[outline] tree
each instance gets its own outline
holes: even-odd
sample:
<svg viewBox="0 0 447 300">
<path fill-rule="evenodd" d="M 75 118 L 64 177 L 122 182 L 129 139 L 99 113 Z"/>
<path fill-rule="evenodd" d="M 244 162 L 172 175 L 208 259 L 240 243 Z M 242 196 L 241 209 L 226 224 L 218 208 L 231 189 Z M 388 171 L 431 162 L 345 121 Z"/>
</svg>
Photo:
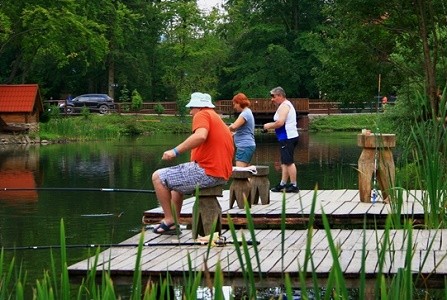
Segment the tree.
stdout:
<svg viewBox="0 0 447 300">
<path fill-rule="evenodd" d="M 327 93 L 332 100 L 344 100 L 367 99 L 379 92 L 393 93 L 406 86 L 414 86 L 414 83 L 419 83 L 421 90 L 428 96 L 426 105 L 434 115 L 438 115 L 439 103 L 437 92 L 445 83 L 447 78 L 445 72 L 439 76 L 438 70 L 445 70 L 446 46 L 444 41 L 446 24 L 445 17 L 447 0 L 420 0 L 406 1 L 394 0 L 390 1 L 380 0 L 366 1 L 356 0 L 339 0 L 325 2 L 324 13 L 327 21 L 308 37 L 309 45 L 316 53 L 321 63 L 320 67 L 314 69 L 317 83 L 323 91 Z M 381 90 L 377 87 L 377 79 L 382 73 Z"/>
<path fill-rule="evenodd" d="M 132 94 L 131 101 L 132 110 L 137 111 L 141 109 L 143 102 L 142 98 L 138 91 L 137 90 L 133 90 Z"/>
<path fill-rule="evenodd" d="M 218 79 L 218 73 L 219 67 L 226 57 L 226 48 L 224 43 L 217 37 L 215 24 L 219 18 L 217 10 L 207 14 L 200 12 L 195 1 L 179 1 L 171 2 L 167 1 L 162 3 L 164 16 L 164 30 L 159 48 L 157 53 L 163 63 L 161 66 L 163 71 L 163 82 L 167 99 L 175 99 L 179 101 L 178 107 L 184 106 L 185 99 L 187 99 L 193 91 L 201 91 L 206 92 L 212 95 L 216 95 L 216 87 Z"/>
<path fill-rule="evenodd" d="M 318 23 L 321 17 L 319 11 L 320 1 L 294 0 L 279 1 L 267 0 L 258 1 L 250 0 L 234 0 L 227 2 L 228 15 L 226 23 L 222 25 L 222 30 L 227 39 L 227 43 L 231 46 L 230 58 L 222 70 L 220 91 L 225 98 L 229 98 L 237 92 L 242 91 L 251 97 L 265 97 L 271 88 L 278 85 L 283 86 L 287 92 L 288 96 L 295 97 L 313 97 L 319 94 L 313 82 L 312 67 L 319 62 L 302 45 L 302 37 Z"/>
</svg>

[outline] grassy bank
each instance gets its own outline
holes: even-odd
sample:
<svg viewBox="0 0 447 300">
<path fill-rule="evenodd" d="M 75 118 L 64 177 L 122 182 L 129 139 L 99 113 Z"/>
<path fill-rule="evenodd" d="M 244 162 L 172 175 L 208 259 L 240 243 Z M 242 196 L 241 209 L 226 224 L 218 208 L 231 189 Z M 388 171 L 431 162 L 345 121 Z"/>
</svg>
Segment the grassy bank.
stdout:
<svg viewBox="0 0 447 300">
<path fill-rule="evenodd" d="M 89 140 L 112 139 L 127 136 L 149 135 L 157 133 L 189 133 L 191 126 L 191 117 L 134 115 L 120 115 L 116 114 L 106 115 L 91 114 L 87 113 L 79 116 L 74 116 L 66 117 L 57 115 L 52 117 L 49 121 L 40 124 L 40 138 L 44 140 Z M 364 114 L 362 115 L 333 115 L 311 118 L 309 126 L 309 130 L 314 131 L 359 131 L 363 128 L 373 129 L 377 127 L 377 114 Z M 229 123 L 233 120 L 229 118 L 225 123 Z"/>
<path fill-rule="evenodd" d="M 109 115 L 85 114 L 80 116 L 62 117 L 53 117 L 48 122 L 40 124 L 40 138 L 43 140 L 90 140 L 113 139 L 127 136 L 150 135 L 156 133 L 186 133 L 190 132 L 191 124 L 191 117 L 159 116 L 135 115 L 123 115 L 113 114 Z"/>
<path fill-rule="evenodd" d="M 360 131 L 365 128 L 373 131 L 376 131 L 379 126 L 380 120 L 379 115 L 375 114 L 344 114 L 340 115 L 314 116 L 309 116 L 309 130 L 318 132 L 319 131 Z"/>
</svg>

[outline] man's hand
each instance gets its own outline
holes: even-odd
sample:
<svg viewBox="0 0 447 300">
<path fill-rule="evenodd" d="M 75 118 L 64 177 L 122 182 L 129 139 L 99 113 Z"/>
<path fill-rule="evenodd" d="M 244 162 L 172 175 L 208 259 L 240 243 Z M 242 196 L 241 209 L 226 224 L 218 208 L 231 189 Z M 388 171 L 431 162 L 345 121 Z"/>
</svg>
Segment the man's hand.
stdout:
<svg viewBox="0 0 447 300">
<path fill-rule="evenodd" d="M 163 153 L 162 160 L 171 160 L 175 158 L 176 156 L 176 154 L 173 149 L 169 150 L 168 150 Z"/>
</svg>

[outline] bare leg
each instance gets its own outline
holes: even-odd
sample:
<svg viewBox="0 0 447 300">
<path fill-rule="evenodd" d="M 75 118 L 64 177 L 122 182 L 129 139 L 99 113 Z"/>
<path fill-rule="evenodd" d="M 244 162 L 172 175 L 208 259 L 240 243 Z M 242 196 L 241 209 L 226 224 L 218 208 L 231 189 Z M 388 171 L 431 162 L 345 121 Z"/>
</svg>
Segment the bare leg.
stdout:
<svg viewBox="0 0 447 300">
<path fill-rule="evenodd" d="M 248 167 L 249 165 L 249 163 L 244 162 L 240 161 L 236 161 L 236 166 L 239 167 Z"/>
<path fill-rule="evenodd" d="M 289 179 L 290 177 L 290 182 L 296 183 L 297 181 L 297 169 L 295 164 L 293 163 L 291 164 L 286 166 L 287 171 L 288 175 Z"/>
<path fill-rule="evenodd" d="M 282 173 L 281 182 L 287 183 L 289 178 L 288 170 L 287 165 L 283 164 L 281 164 L 281 169 Z"/>
<path fill-rule="evenodd" d="M 181 211 L 183 202 L 183 194 L 180 193 L 176 191 L 171 191 L 171 202 L 175 209 L 177 221 L 178 223 L 178 219 L 180 216 Z M 172 220 L 171 224 L 172 223 L 176 220 Z"/>
<path fill-rule="evenodd" d="M 171 199 L 172 195 L 170 190 L 164 185 L 162 183 L 157 172 L 158 171 L 155 171 L 152 176 L 153 185 L 154 187 L 157 198 L 164 212 L 164 223 L 168 225 L 174 223 L 174 217 L 171 206 Z M 178 199 L 175 200 L 178 202 Z"/>
<path fill-rule="evenodd" d="M 287 183 L 290 178 L 290 182 L 296 183 L 297 181 L 297 172 L 296 165 L 293 163 L 289 165 L 282 164 L 281 166 L 282 172 L 281 182 Z"/>
</svg>

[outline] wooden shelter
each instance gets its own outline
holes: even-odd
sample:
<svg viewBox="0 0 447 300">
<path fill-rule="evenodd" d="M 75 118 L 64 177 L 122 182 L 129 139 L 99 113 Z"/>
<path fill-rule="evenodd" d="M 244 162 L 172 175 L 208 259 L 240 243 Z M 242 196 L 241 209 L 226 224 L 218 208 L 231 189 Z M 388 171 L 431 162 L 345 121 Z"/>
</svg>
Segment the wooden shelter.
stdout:
<svg viewBox="0 0 447 300">
<path fill-rule="evenodd" d="M 37 129 L 40 115 L 43 111 L 43 103 L 39 92 L 39 88 L 37 84 L 19 84 L 17 85 L 0 85 L 0 127 L 1 131 L 11 131 L 32 130 Z"/>
</svg>

